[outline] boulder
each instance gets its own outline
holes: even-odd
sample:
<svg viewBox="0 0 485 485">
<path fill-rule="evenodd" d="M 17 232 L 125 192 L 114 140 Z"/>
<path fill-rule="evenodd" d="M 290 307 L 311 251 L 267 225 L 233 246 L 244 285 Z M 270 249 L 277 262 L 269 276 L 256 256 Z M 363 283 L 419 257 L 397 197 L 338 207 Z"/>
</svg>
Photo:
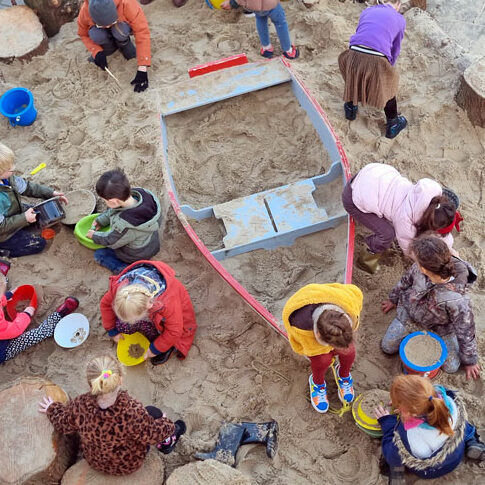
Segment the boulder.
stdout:
<svg viewBox="0 0 485 485">
<path fill-rule="evenodd" d="M 11 387 L 0 392 L 0 407 L 3 416 L 0 422 L 0 485 L 11 485 L 57 484 L 69 466 L 74 462 L 77 452 L 76 442 L 74 438 L 57 434 L 54 430 L 46 415 L 38 412 L 38 404 L 44 396 L 50 396 L 54 401 L 66 402 L 68 398 L 67 394 L 59 387 L 51 382 L 40 378 L 22 378 Z"/>
<path fill-rule="evenodd" d="M 164 478 L 164 464 L 160 456 L 158 451 L 151 451 L 146 458 L 143 467 L 131 474 L 126 476 L 110 476 L 92 469 L 87 462 L 83 459 L 67 470 L 62 480 L 61 485 L 162 485 Z"/>
<path fill-rule="evenodd" d="M 0 9 L 0 50 L 0 61 L 10 63 L 15 59 L 28 60 L 37 55 L 42 55 L 48 50 L 48 40 L 45 32 L 37 16 L 29 7 L 23 6 L 13 6 L 5 9 Z"/>
<path fill-rule="evenodd" d="M 481 127 L 485 127 L 485 58 L 482 59 L 468 67 L 465 71 L 461 80 L 461 84 L 456 96 L 456 103 L 466 111 L 470 120 L 473 124 Z"/>
<path fill-rule="evenodd" d="M 251 485 L 250 478 L 232 467 L 215 460 L 208 460 L 190 463 L 174 470 L 167 480 L 165 485 Z"/>
</svg>

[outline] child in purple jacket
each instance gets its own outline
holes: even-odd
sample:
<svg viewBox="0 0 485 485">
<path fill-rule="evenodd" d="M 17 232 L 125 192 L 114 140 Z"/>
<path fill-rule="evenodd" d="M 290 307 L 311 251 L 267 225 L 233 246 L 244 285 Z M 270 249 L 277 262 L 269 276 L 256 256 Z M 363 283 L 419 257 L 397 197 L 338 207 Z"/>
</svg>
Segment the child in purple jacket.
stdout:
<svg viewBox="0 0 485 485">
<path fill-rule="evenodd" d="M 340 54 L 338 61 L 340 70 L 345 81 L 344 98 L 344 107 L 346 119 L 355 120 L 359 101 L 363 106 L 369 105 L 380 109 L 384 108 L 387 121 L 386 128 L 386 138 L 394 138 L 407 124 L 406 117 L 398 115 L 396 97 L 399 81 L 398 71 L 394 67 L 400 52 L 401 44 L 406 26 L 405 18 L 398 12 L 401 6 L 401 0 L 390 0 L 382 5 L 376 5 L 366 9 L 362 12 L 356 32 L 349 40 L 349 49 Z"/>
</svg>

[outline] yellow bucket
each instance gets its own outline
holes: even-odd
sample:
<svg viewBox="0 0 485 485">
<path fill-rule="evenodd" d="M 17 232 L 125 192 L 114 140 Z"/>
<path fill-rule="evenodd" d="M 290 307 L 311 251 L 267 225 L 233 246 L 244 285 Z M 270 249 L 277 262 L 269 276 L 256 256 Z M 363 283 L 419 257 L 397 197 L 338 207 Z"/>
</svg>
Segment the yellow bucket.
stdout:
<svg viewBox="0 0 485 485">
<path fill-rule="evenodd" d="M 220 9 L 221 8 L 221 4 L 224 3 L 225 0 L 206 0 L 206 2 L 210 8 Z"/>
<path fill-rule="evenodd" d="M 380 425 L 377 419 L 373 417 L 367 415 L 363 410 L 361 405 L 364 395 L 365 394 L 360 394 L 354 401 L 352 405 L 352 414 L 358 428 L 365 432 L 367 434 L 373 437 L 382 437 L 382 430 Z"/>
<path fill-rule="evenodd" d="M 117 350 L 117 356 L 120 362 L 126 366 L 135 366 L 145 361 L 143 357 L 149 347 L 150 343 L 148 339 L 145 336 L 138 332 L 131 334 L 122 334 L 124 338 L 118 341 Z M 140 346 L 143 350 L 143 354 L 139 357 L 133 357 L 130 353 L 130 348 L 132 345 L 136 345 Z"/>
</svg>

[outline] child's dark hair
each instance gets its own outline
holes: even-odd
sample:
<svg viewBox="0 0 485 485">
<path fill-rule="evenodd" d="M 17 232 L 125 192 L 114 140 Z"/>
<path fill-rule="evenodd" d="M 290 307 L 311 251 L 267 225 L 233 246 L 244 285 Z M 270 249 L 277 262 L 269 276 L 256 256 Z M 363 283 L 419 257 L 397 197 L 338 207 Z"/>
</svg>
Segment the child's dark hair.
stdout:
<svg viewBox="0 0 485 485">
<path fill-rule="evenodd" d="M 101 175 L 96 184 L 96 191 L 99 196 L 106 200 L 113 199 L 118 199 L 125 202 L 130 196 L 131 192 L 131 186 L 123 170 L 119 168 L 114 169 L 106 172 Z"/>
<path fill-rule="evenodd" d="M 415 224 L 416 230 L 416 236 L 419 236 L 423 233 L 429 230 L 437 231 L 450 225 L 454 220 L 456 209 L 455 205 L 445 196 L 435 196 L 432 200 L 419 221 Z"/>
<path fill-rule="evenodd" d="M 410 246 L 410 248 L 416 260 L 420 266 L 444 279 L 447 279 L 453 275 L 454 265 L 451 259 L 451 253 L 447 245 L 443 239 L 435 235 L 424 234 L 421 236 L 413 240 Z"/>
<path fill-rule="evenodd" d="M 353 332 L 349 318 L 346 314 L 332 310 L 324 310 L 316 322 L 316 327 L 321 338 L 324 342 L 336 348 L 348 348 L 353 339 Z"/>
</svg>

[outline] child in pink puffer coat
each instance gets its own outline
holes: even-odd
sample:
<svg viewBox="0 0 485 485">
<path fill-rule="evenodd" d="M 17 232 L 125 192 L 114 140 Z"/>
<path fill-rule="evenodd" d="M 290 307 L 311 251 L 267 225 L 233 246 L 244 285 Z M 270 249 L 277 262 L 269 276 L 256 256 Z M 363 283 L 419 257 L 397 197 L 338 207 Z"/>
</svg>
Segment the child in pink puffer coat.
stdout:
<svg viewBox="0 0 485 485">
<path fill-rule="evenodd" d="M 421 179 L 415 184 L 403 176 L 392 166 L 380 163 L 370 163 L 363 168 L 347 183 L 342 195 L 342 201 L 347 213 L 375 233 L 365 239 L 366 245 L 361 252 L 357 264 L 362 269 L 370 273 L 377 272 L 380 254 L 390 247 L 392 242 L 396 239 L 404 253 L 408 255 L 408 249 L 412 240 L 424 232 L 430 230 L 442 233 L 443 227 L 451 230 L 443 237 L 450 249 L 454 243 L 451 231 L 457 219 L 458 198 L 450 189 L 444 189 L 436 181 L 426 178 Z"/>
</svg>

